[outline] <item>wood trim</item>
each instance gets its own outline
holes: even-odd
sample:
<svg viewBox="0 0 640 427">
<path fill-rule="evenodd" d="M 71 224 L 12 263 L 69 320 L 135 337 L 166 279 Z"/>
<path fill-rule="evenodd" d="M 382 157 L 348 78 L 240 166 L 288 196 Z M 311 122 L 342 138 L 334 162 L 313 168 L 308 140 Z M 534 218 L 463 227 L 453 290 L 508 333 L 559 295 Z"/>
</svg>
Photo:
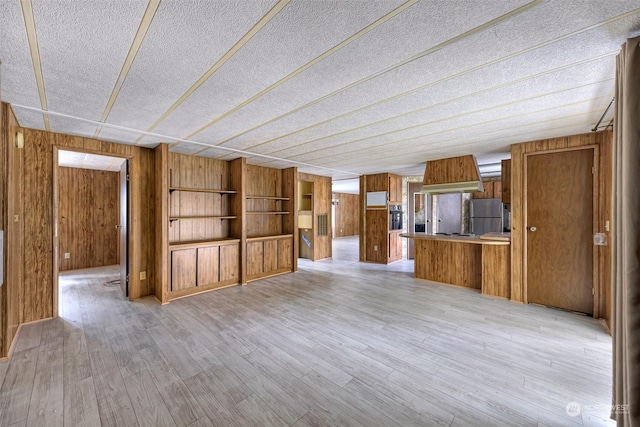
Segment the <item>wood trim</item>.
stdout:
<svg viewBox="0 0 640 427">
<path fill-rule="evenodd" d="M 52 315 L 55 319 L 59 314 L 59 230 L 59 168 L 58 161 L 59 149 L 54 146 L 52 158 L 53 180 L 52 202 L 53 206 L 53 231 L 52 236 L 53 258 L 53 269 L 52 273 L 53 277 L 52 310 Z"/>
<path fill-rule="evenodd" d="M 156 256 L 155 265 L 156 270 L 155 297 L 163 304 L 168 302 L 169 282 L 170 273 L 169 268 L 169 251 L 167 245 L 169 238 L 168 221 L 164 220 L 169 216 L 169 196 L 168 192 L 169 182 L 169 178 L 168 159 L 169 153 L 167 144 L 161 144 L 154 149 L 155 177 L 155 221 L 156 237 L 155 252 Z"/>
</svg>

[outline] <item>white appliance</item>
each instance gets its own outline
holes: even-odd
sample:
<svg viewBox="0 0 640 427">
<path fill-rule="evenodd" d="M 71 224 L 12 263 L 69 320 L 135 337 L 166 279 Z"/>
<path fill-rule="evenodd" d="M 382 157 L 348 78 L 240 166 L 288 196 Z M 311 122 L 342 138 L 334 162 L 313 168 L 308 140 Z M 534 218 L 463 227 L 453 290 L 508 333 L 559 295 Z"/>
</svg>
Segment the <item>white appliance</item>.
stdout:
<svg viewBox="0 0 640 427">
<path fill-rule="evenodd" d="M 470 202 L 470 221 L 471 233 L 479 236 L 491 232 L 502 232 L 505 224 L 504 223 L 503 216 L 506 211 L 501 199 L 472 199 Z"/>
</svg>

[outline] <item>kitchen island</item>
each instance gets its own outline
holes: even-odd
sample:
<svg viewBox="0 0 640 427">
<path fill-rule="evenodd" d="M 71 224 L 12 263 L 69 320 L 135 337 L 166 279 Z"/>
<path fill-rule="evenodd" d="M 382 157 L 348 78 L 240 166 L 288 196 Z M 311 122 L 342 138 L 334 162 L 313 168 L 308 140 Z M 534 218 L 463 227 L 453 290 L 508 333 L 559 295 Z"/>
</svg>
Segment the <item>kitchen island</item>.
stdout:
<svg viewBox="0 0 640 427">
<path fill-rule="evenodd" d="M 510 240 L 508 234 L 497 234 L 480 236 L 438 235 L 431 235 L 423 233 L 407 233 L 400 236 L 415 240 L 414 275 L 417 278 L 481 290 L 482 294 L 510 299 Z"/>
</svg>

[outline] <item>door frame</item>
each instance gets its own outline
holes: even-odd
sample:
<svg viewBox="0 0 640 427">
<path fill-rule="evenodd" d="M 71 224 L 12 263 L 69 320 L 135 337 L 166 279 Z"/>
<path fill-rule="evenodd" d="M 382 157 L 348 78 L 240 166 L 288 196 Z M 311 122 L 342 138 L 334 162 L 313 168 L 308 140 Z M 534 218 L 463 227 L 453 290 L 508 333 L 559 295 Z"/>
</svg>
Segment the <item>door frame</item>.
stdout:
<svg viewBox="0 0 640 427">
<path fill-rule="evenodd" d="M 599 211 L 600 209 L 600 194 L 599 189 L 600 175 L 599 158 L 600 160 L 599 146 L 595 144 L 581 146 L 524 153 L 523 172 L 523 224 L 525 228 L 523 231 L 522 272 L 523 280 L 523 303 L 528 305 L 528 256 L 527 252 L 528 248 L 528 234 L 525 227 L 528 223 L 528 190 L 527 186 L 528 176 L 528 160 L 529 156 L 541 155 L 580 150 L 592 150 L 593 154 L 592 197 L 592 235 L 598 232 L 601 228 Z M 593 287 L 593 318 L 596 319 L 600 318 L 600 300 L 602 292 L 602 283 L 600 279 L 600 268 L 598 254 L 598 249 L 596 245 L 592 245 Z"/>
<path fill-rule="evenodd" d="M 53 205 L 53 225 L 52 242 L 53 264 L 52 275 L 53 273 L 52 317 L 55 318 L 59 317 L 59 238 L 58 234 L 59 228 L 59 179 L 58 175 L 59 167 L 58 163 L 59 151 L 68 151 L 105 156 L 110 157 L 122 158 L 127 160 L 129 164 L 129 175 L 132 176 L 133 163 L 132 160 L 133 156 L 123 155 L 100 151 L 81 148 L 61 146 L 54 145 L 52 158 L 53 160 L 53 187 L 52 191 Z M 129 249 L 128 258 L 128 270 L 132 272 L 132 259 L 131 252 L 132 244 L 131 231 L 128 229 L 128 245 Z M 129 223 L 131 223 L 131 191 L 128 191 L 128 198 L 127 202 Z"/>
</svg>

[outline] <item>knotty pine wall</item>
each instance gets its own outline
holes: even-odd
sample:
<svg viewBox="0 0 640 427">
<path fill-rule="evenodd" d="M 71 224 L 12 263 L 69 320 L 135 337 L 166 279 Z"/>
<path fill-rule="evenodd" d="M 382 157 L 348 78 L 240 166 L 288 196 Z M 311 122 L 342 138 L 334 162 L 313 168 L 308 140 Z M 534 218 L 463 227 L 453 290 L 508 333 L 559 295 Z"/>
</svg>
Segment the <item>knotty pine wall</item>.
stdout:
<svg viewBox="0 0 640 427">
<path fill-rule="evenodd" d="M 334 193 L 333 198 L 339 202 L 335 206 L 335 237 L 342 237 L 359 235 L 360 229 L 359 225 L 360 209 L 360 196 L 355 194 L 339 193 Z"/>
<path fill-rule="evenodd" d="M 331 199 L 332 195 L 331 188 L 331 178 L 322 176 L 298 172 L 297 176 L 299 180 L 313 182 L 313 228 L 314 232 L 313 249 L 313 255 L 312 260 L 314 261 L 332 257 L 332 237 L 331 233 L 332 227 L 331 209 L 332 211 Z M 327 235 L 323 236 L 318 236 L 318 215 L 327 214 Z"/>
<path fill-rule="evenodd" d="M 10 236 L 6 252 L 12 257 L 6 264 L 7 282 L 15 293 L 9 296 L 18 302 L 8 304 L 9 310 L 3 307 L 6 317 L 12 317 L 23 323 L 52 317 L 57 311 L 57 298 L 54 294 L 53 211 L 53 189 L 54 147 L 130 158 L 130 259 L 131 264 L 130 299 L 137 299 L 154 293 L 154 184 L 153 175 L 154 155 L 152 150 L 86 138 L 31 129 L 23 129 L 25 140 L 24 149 L 16 149 L 12 143 L 5 144 L 8 149 L 7 188 L 8 212 L 7 217 L 13 219 L 7 232 Z M 139 280 L 140 271 L 146 271 L 147 280 Z"/>
<path fill-rule="evenodd" d="M 605 231 L 604 222 L 609 220 L 612 228 L 613 214 L 612 196 L 613 188 L 613 131 L 603 131 L 515 144 L 511 146 L 511 213 L 512 217 L 511 238 L 511 287 L 511 300 L 522 302 L 526 302 L 525 288 L 523 271 L 525 264 L 524 234 L 525 230 L 524 216 L 525 180 L 525 153 L 552 151 L 574 147 L 598 145 L 599 159 L 595 159 L 595 164 L 599 171 L 599 182 L 596 186 L 598 194 L 596 201 L 599 205 L 599 213 L 594 217 L 595 227 L 600 232 L 607 234 L 609 245 L 597 247 L 597 258 L 593 264 L 599 268 L 599 280 L 594 280 L 594 285 L 599 296 L 599 317 L 604 319 L 611 329 L 612 311 L 612 233 Z"/>
<path fill-rule="evenodd" d="M 86 268 L 119 264 L 119 230 L 115 227 L 120 223 L 119 212 L 119 172 L 60 167 L 58 173 L 59 212 L 58 216 L 59 228 L 59 271 L 63 271 Z M 70 253 L 70 258 L 64 259 L 64 253 Z"/>
</svg>

